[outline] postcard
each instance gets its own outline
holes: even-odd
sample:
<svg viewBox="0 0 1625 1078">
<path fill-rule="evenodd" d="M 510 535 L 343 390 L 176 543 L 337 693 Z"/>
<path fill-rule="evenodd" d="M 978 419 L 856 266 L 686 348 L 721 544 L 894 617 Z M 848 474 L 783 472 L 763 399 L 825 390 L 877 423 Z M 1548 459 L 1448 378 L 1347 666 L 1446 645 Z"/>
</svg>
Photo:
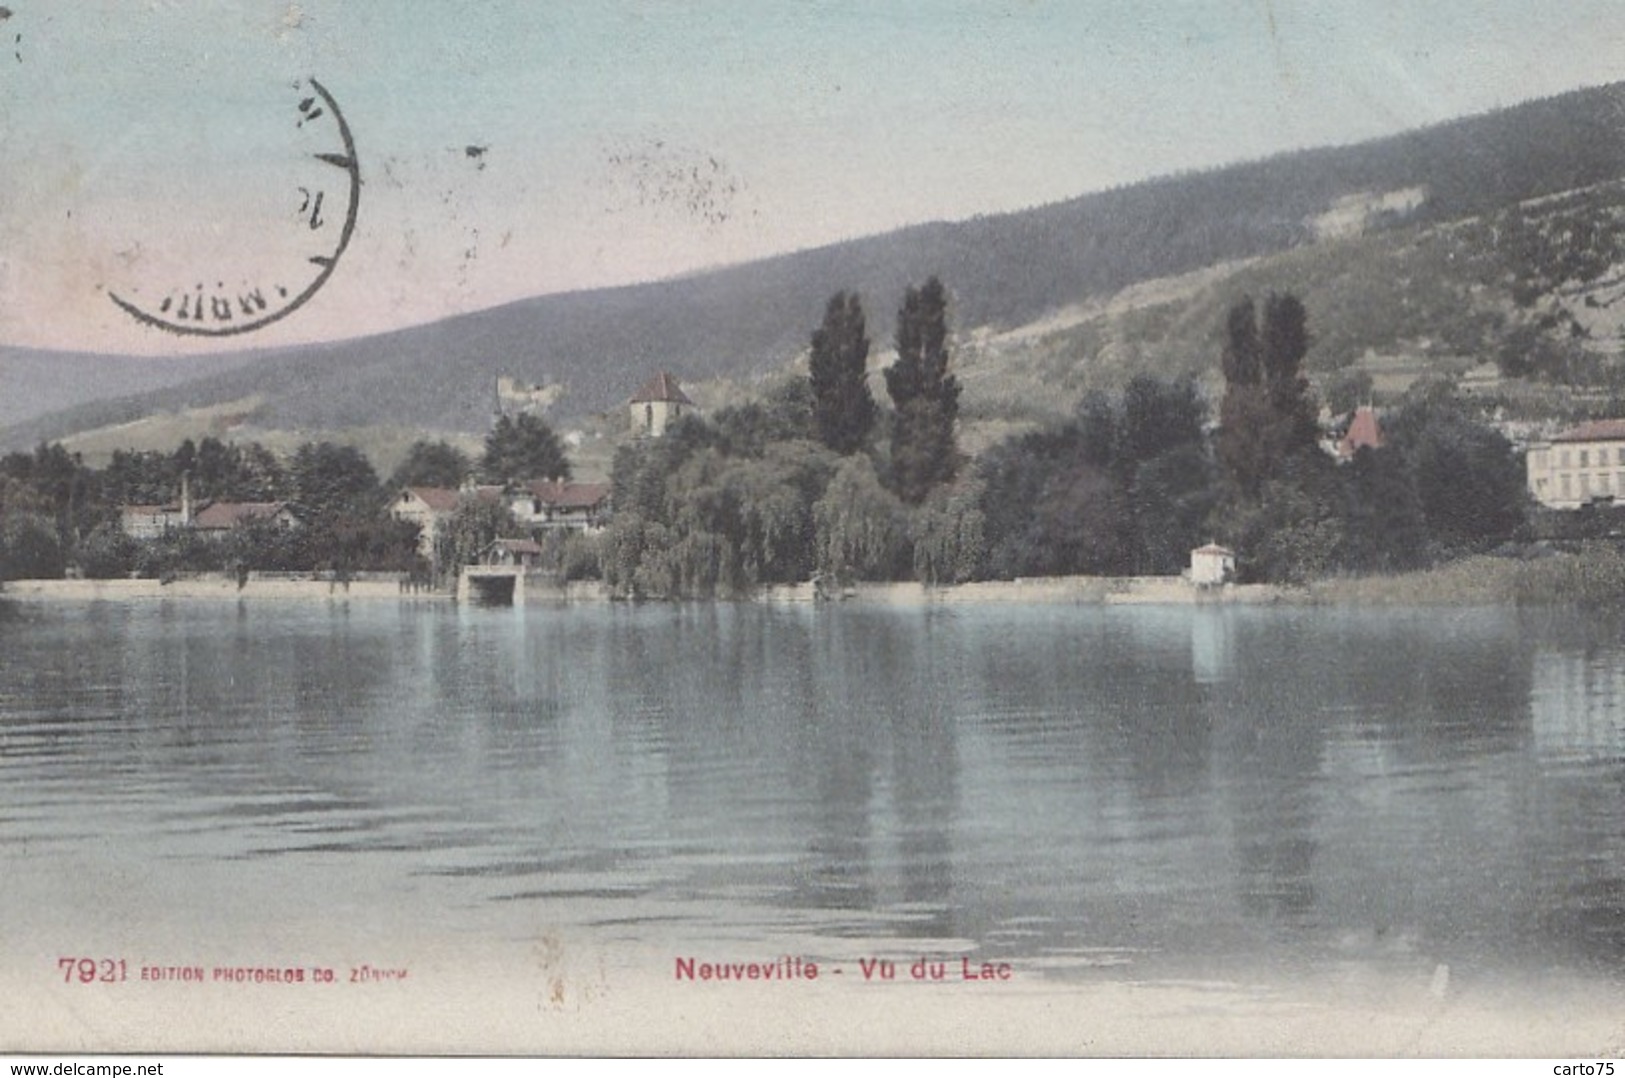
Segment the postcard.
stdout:
<svg viewBox="0 0 1625 1078">
<path fill-rule="evenodd" d="M 0 1052 L 584 1055 L 1546 1056 L 1594 1060 L 1625 1052 L 1625 605 L 1625 304 L 1625 20 L 1615 4 L 1032 0 L 339 3 L 334 0 L 7 1 L 0 9 L 0 1010 Z"/>
</svg>

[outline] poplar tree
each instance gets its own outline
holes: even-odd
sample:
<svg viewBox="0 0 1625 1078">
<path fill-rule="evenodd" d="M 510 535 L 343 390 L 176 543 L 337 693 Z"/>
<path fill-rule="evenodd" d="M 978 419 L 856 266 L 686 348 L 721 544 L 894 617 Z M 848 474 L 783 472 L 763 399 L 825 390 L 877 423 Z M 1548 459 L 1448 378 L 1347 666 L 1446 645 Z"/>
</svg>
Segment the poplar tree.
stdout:
<svg viewBox="0 0 1625 1078">
<path fill-rule="evenodd" d="M 1307 313 L 1301 301 L 1292 294 L 1271 294 L 1265 302 L 1262 347 L 1262 361 L 1272 409 L 1278 425 L 1279 452 L 1284 455 L 1314 450 L 1318 434 L 1317 409 L 1302 369 L 1310 342 L 1307 326 Z"/>
<path fill-rule="evenodd" d="M 832 450 L 843 455 L 851 454 L 863 446 L 873 425 L 876 407 L 866 380 L 866 368 L 870 346 L 859 296 L 842 291 L 835 294 L 828 302 L 822 326 L 813 333 L 811 340 L 810 375 L 814 419 L 819 439 Z"/>
<path fill-rule="evenodd" d="M 1309 344 L 1305 308 L 1294 295 L 1271 295 L 1264 304 L 1262 328 L 1254 301 L 1245 298 L 1229 312 L 1223 368 L 1227 384 L 1215 447 L 1229 483 L 1211 521 L 1218 536 L 1237 546 L 1242 578 L 1300 582 L 1320 576 L 1339 561 L 1345 536 L 1342 489 L 1332 460 L 1317 450 L 1316 407 L 1301 369 Z"/>
<path fill-rule="evenodd" d="M 1247 499 L 1256 497 L 1264 481 L 1277 474 L 1286 458 L 1314 450 L 1317 434 L 1316 407 L 1301 369 L 1309 344 L 1306 310 L 1296 296 L 1271 294 L 1264 303 L 1264 324 L 1260 330 L 1256 304 L 1248 297 L 1230 309 L 1222 367 L 1227 389 L 1221 405 L 1217 454 L 1236 490 Z"/>
<path fill-rule="evenodd" d="M 945 289 L 934 275 L 920 289 L 908 288 L 898 316 L 896 339 L 898 359 L 884 371 L 887 389 L 896 410 L 891 435 L 892 484 L 900 499 L 918 505 L 934 486 L 951 480 L 957 471 L 958 455 L 955 434 L 960 388 L 956 377 L 949 372 Z"/>
</svg>

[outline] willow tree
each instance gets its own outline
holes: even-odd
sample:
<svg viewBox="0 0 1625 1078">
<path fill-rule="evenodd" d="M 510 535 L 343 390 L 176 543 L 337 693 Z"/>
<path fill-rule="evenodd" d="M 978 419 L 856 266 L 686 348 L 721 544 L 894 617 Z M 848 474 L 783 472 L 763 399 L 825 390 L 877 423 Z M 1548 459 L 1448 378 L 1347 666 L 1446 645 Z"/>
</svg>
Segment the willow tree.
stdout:
<svg viewBox="0 0 1625 1078">
<path fill-rule="evenodd" d="M 864 456 L 853 456 L 843 461 L 813 508 L 816 542 L 816 566 L 818 571 L 839 584 L 855 580 L 890 580 L 902 575 L 900 569 L 910 556 L 908 514 L 898 498 L 881 484 L 870 459 Z"/>
<path fill-rule="evenodd" d="M 439 572 L 454 576 L 463 566 L 475 563 L 483 551 L 497 539 L 519 535 L 519 526 L 505 502 L 481 498 L 467 498 L 462 500 L 446 526 L 437 533 L 435 559 Z"/>
</svg>

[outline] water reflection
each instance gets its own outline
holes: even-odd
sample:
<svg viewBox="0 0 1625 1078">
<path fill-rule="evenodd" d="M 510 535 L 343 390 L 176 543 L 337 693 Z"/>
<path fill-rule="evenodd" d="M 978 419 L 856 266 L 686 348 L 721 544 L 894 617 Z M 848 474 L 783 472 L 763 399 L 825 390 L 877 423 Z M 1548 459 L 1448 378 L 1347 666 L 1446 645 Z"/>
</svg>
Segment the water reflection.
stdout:
<svg viewBox="0 0 1625 1078">
<path fill-rule="evenodd" d="M 1620 646 L 1620 615 L 1606 612 L 1584 618 L 1538 615 L 1538 629 L 1547 641 L 1534 656 L 1530 702 L 1534 764 L 1543 778 L 1524 807 L 1530 857 L 1544 879 L 1543 911 L 1538 922 L 1541 932 L 1574 958 L 1602 963 L 1617 971 L 1625 962 L 1625 818 L 1617 809 L 1625 803 L 1625 655 Z M 1555 848 L 1546 836 L 1555 830 L 1568 840 Z"/>
<path fill-rule="evenodd" d="M 1581 650 L 1569 651 L 1547 650 L 1537 654 L 1532 669 L 1531 708 L 1535 749 L 1544 757 L 1555 761 L 1585 759 L 1605 761 L 1625 759 L 1625 666 L 1614 649 L 1602 651 L 1592 646 Z"/>
<path fill-rule="evenodd" d="M 158 603 L 24 608 L 0 626 L 0 774 L 8 791 L 0 839 L 85 857 L 90 835 L 113 836 L 156 864 L 257 864 L 286 875 L 285 905 L 298 907 L 303 870 L 324 857 L 366 864 L 434 924 L 450 895 L 460 932 L 552 919 L 622 931 L 770 941 L 791 933 L 992 948 L 1083 975 L 1100 961 L 1188 963 L 1198 956 L 1291 963 L 1341 959 L 1415 962 L 1582 961 L 1625 955 L 1625 655 L 1616 626 L 1498 611 L 1036 608 L 533 607 L 522 611 L 401 605 L 299 606 Z"/>
<path fill-rule="evenodd" d="M 1232 629 L 1233 611 L 1224 607 L 1198 607 L 1190 612 L 1191 663 L 1194 680 L 1199 684 L 1211 684 L 1228 680 L 1233 674 L 1236 661 Z"/>
</svg>

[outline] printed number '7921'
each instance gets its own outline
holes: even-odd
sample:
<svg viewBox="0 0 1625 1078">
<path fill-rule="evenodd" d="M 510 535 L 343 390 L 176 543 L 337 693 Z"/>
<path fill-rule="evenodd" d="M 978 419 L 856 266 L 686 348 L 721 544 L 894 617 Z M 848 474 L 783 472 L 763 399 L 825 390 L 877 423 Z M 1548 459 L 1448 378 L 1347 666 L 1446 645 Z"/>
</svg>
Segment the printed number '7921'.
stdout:
<svg viewBox="0 0 1625 1078">
<path fill-rule="evenodd" d="M 127 979 L 126 960 L 106 958 L 100 960 L 88 957 L 60 957 L 57 962 L 65 984 L 78 983 L 84 984 L 121 982 Z"/>
</svg>

